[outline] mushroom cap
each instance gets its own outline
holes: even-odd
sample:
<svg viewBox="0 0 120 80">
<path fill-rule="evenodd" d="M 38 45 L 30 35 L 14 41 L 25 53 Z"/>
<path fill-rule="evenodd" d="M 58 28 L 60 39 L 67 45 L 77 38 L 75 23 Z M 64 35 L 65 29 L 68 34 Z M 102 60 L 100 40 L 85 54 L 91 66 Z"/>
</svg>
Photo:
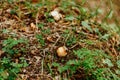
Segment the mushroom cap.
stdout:
<svg viewBox="0 0 120 80">
<path fill-rule="evenodd" d="M 67 55 L 66 49 L 63 45 L 61 48 L 60 46 L 57 50 L 57 54 L 59 57 L 63 57 Z"/>
</svg>

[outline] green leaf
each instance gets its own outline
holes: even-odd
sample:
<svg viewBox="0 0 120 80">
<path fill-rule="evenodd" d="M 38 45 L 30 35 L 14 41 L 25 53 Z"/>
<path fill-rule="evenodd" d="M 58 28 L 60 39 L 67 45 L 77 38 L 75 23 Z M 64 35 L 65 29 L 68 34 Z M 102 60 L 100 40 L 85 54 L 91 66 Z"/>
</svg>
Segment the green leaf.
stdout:
<svg viewBox="0 0 120 80">
<path fill-rule="evenodd" d="M 91 27 L 88 23 L 89 22 L 83 21 L 81 22 L 83 23 L 81 23 L 83 27 L 87 28 L 90 32 L 94 32 L 93 31 Z"/>
<path fill-rule="evenodd" d="M 119 60 L 115 63 L 117 63 L 118 68 L 120 68 L 120 60 Z"/>
<path fill-rule="evenodd" d="M 116 74 L 120 75 L 120 70 L 115 70 Z"/>
<path fill-rule="evenodd" d="M 110 10 L 110 11 L 107 16 L 107 18 L 111 19 L 113 15 L 113 10 Z"/>
<path fill-rule="evenodd" d="M 68 65 L 80 65 L 78 61 L 79 60 L 70 60 L 65 64 Z"/>
<path fill-rule="evenodd" d="M 52 18 L 47 18 L 47 21 L 50 22 L 54 22 L 56 21 Z"/>
<path fill-rule="evenodd" d="M 69 69 L 70 66 L 66 65 L 64 66 L 62 66 L 58 67 L 58 71 L 61 73 Z"/>
<path fill-rule="evenodd" d="M 20 64 L 12 62 L 11 64 L 13 67 L 17 67 L 18 68 L 22 67 L 22 64 Z"/>
<path fill-rule="evenodd" d="M 81 59 L 85 58 L 86 57 L 91 56 L 91 51 L 85 48 L 81 48 L 83 49 L 80 49 L 76 51 L 74 51 L 75 56 L 76 55 Z"/>
<path fill-rule="evenodd" d="M 51 64 L 53 65 L 51 66 L 58 67 L 60 66 L 60 64 L 55 62 Z"/>
<path fill-rule="evenodd" d="M 87 0 L 82 0 L 82 5 L 84 5 Z"/>
<path fill-rule="evenodd" d="M 100 38 L 100 39 L 107 40 L 108 40 L 108 39 L 110 36 L 110 34 L 105 34 L 101 37 Z"/>
<path fill-rule="evenodd" d="M 12 4 L 13 2 L 13 0 L 7 0 L 8 2 L 8 3 Z"/>
<path fill-rule="evenodd" d="M 103 62 L 103 63 L 108 65 L 108 67 L 113 67 L 114 66 L 110 59 L 106 58 L 108 59 L 104 59 Z"/>
<path fill-rule="evenodd" d="M 66 42 L 67 46 L 70 46 L 76 43 L 77 41 L 75 36 L 73 35 L 66 34 L 68 35 L 68 38 Z M 65 36 L 65 35 L 64 34 L 64 36 Z"/>
<path fill-rule="evenodd" d="M 45 23 L 42 23 L 37 25 L 38 27 L 39 28 L 43 30 L 44 24 Z"/>
<path fill-rule="evenodd" d="M 2 33 L 6 33 L 5 34 L 9 32 L 9 30 L 5 29 L 4 30 L 3 28 Z"/>
<path fill-rule="evenodd" d="M 74 20 L 76 18 L 72 15 L 69 15 L 65 17 L 66 22 L 67 20 L 70 21 Z"/>
<path fill-rule="evenodd" d="M 42 35 L 41 34 L 37 34 L 36 37 L 42 46 L 45 46 L 45 42 Z"/>
<path fill-rule="evenodd" d="M 2 71 L 1 73 L 0 71 L 0 75 L 2 78 L 3 79 L 0 78 L 0 80 L 6 80 L 8 76 L 8 72 L 6 71 Z"/>
</svg>

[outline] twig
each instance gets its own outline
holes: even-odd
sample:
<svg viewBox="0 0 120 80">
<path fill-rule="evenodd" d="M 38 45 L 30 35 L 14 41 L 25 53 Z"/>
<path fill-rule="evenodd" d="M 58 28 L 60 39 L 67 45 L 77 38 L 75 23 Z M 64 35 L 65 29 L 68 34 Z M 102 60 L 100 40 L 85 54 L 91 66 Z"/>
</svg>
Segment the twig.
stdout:
<svg viewBox="0 0 120 80">
<path fill-rule="evenodd" d="M 52 46 L 50 50 L 51 52 L 53 48 L 55 45 L 56 45 L 59 40 L 60 40 L 61 36 L 59 34 L 58 38 Z"/>
</svg>

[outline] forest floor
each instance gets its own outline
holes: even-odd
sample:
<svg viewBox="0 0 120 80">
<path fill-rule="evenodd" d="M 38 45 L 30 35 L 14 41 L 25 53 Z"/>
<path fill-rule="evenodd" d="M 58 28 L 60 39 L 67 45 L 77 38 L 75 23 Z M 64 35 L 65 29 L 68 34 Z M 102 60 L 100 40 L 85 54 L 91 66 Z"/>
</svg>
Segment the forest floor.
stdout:
<svg viewBox="0 0 120 80">
<path fill-rule="evenodd" d="M 89 0 L 39 0 L 41 1 L 34 0 L 30 1 L 22 0 L 0 0 L 0 80 L 120 80 L 120 18 L 119 13 L 120 15 L 120 9 L 119 4 L 120 0 Z"/>
</svg>

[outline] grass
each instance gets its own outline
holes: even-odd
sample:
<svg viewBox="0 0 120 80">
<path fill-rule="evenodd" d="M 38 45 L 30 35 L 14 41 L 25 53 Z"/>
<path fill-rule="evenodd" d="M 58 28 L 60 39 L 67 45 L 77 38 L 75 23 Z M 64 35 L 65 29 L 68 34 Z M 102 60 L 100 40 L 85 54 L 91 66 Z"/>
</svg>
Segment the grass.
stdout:
<svg viewBox="0 0 120 80">
<path fill-rule="evenodd" d="M 37 34 L 36 37 L 42 46 L 45 46 L 45 42 L 42 35 Z"/>
<path fill-rule="evenodd" d="M 55 63 L 51 64 L 55 67 L 59 67 L 58 68 L 59 73 L 69 72 L 69 77 L 76 73 L 80 73 L 78 74 L 81 75 L 84 73 L 81 74 L 80 72 L 83 70 L 85 75 L 80 77 L 80 79 L 84 78 L 82 79 L 89 80 L 93 79 L 96 80 L 106 80 L 107 77 L 107 80 L 119 80 L 120 78 L 116 75 L 118 74 L 113 73 L 112 70 L 109 69 L 109 68 L 114 66 L 110 59 L 109 60 L 110 56 L 106 55 L 103 51 L 97 50 L 91 50 L 84 48 L 80 49 L 76 51 L 73 51 L 74 53 L 77 57 L 77 58 L 73 60 L 69 60 L 65 63 L 66 64 L 61 66 L 59 63 Z M 111 72 L 106 75 L 105 73 L 108 72 L 110 71 Z M 106 63 L 109 66 L 105 66 Z"/>
<path fill-rule="evenodd" d="M 20 63 L 19 63 L 12 61 L 12 58 L 10 57 L 5 57 L 1 59 L 0 64 L 1 65 L 0 68 L 0 80 L 7 80 L 5 79 L 10 80 L 14 80 L 19 77 L 18 76 L 17 74 L 21 71 L 21 68 L 29 66 L 28 65 L 26 61 L 22 56 L 20 59 Z"/>
<path fill-rule="evenodd" d="M 36 3 L 32 1 L 21 1 L 7 0 L 2 3 L 0 9 L 0 14 L 2 14 L 0 26 L 0 39 L 1 37 L 0 46 L 0 80 L 11 80 L 22 79 L 26 78 L 26 79 L 47 80 L 120 80 L 120 59 L 119 55 L 120 49 L 119 44 L 120 46 L 120 35 L 119 37 L 120 31 L 119 26 L 120 26 L 118 21 L 114 22 L 114 18 L 115 14 L 114 9 L 114 4 L 111 0 L 106 2 L 108 5 L 102 9 L 100 4 L 94 8 L 94 10 L 90 8 L 88 3 L 92 1 L 82 0 L 77 2 L 77 0 L 60 0 L 58 5 L 58 1 L 43 0 Z M 64 57 L 58 57 L 56 51 L 59 46 L 66 46 L 68 55 Z M 56 21 L 51 15 L 50 17 L 50 12 L 57 8 L 62 16 L 61 20 Z M 30 23 L 35 23 L 35 27 L 39 27 L 33 30 L 30 25 Z M 7 20 L 9 22 L 9 20 L 13 20 L 15 22 L 13 24 L 9 23 L 5 23 L 3 22 Z M 28 31 L 21 31 L 20 29 L 24 27 Z M 24 74 L 23 68 L 27 72 Z M 106 10 L 109 6 L 110 10 Z M 104 8 L 106 12 L 104 14 Z M 28 76 L 27 78 L 24 76 Z"/>
<path fill-rule="evenodd" d="M 19 49 L 15 48 L 16 46 L 22 44 L 20 43 L 27 44 L 27 43 L 28 42 L 23 39 L 16 40 L 11 38 L 6 39 L 8 40 L 4 40 L 3 45 L 3 46 L 2 50 L 7 53 L 11 55 L 17 54 L 21 52 L 25 52 L 25 48 L 23 46 L 23 49 L 21 45 L 21 49 L 20 47 Z"/>
</svg>

